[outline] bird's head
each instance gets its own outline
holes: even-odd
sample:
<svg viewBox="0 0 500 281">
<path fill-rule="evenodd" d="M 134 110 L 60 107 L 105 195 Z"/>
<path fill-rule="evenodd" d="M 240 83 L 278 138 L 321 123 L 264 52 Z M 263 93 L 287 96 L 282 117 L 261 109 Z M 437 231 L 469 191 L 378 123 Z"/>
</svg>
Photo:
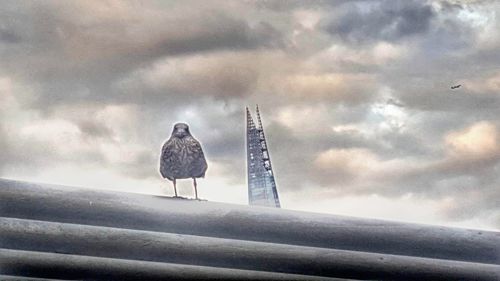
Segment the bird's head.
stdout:
<svg viewBox="0 0 500 281">
<path fill-rule="evenodd" d="M 172 134 L 173 137 L 182 138 L 186 137 L 191 135 L 189 130 L 189 126 L 187 124 L 183 123 L 179 123 L 175 124 L 173 129 Z"/>
</svg>

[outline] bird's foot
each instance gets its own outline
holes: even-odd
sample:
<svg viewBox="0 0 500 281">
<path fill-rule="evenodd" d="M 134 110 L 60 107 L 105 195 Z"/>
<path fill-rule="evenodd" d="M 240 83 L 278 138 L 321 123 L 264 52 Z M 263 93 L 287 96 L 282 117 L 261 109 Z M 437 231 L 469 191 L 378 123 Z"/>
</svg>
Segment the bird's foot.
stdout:
<svg viewBox="0 0 500 281">
<path fill-rule="evenodd" d="M 195 198 L 194 200 L 201 201 L 207 201 L 209 200 L 199 198 Z"/>
<path fill-rule="evenodd" d="M 177 196 L 172 196 L 172 198 L 177 199 L 189 199 L 187 197 Z"/>
</svg>

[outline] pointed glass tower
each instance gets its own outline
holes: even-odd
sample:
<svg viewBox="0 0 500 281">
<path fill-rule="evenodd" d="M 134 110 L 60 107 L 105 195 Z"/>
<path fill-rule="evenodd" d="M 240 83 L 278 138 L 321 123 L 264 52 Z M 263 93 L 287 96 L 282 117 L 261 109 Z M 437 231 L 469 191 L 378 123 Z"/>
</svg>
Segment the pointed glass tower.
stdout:
<svg viewBox="0 0 500 281">
<path fill-rule="evenodd" d="M 268 149 L 263 129 L 258 107 L 257 105 L 256 111 L 258 123 L 258 128 L 253 120 L 250 112 L 248 108 L 246 108 L 247 121 L 247 169 L 249 205 L 256 205 L 274 207 L 280 208 L 280 203 L 277 190 Z"/>
</svg>

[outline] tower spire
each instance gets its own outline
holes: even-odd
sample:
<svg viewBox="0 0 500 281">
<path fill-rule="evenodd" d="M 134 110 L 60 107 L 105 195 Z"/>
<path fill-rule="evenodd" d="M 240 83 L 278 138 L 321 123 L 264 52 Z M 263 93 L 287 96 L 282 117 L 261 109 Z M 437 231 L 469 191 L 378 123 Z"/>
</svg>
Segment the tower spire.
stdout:
<svg viewBox="0 0 500 281">
<path fill-rule="evenodd" d="M 254 128 L 255 130 L 255 124 L 251 115 L 250 111 L 249 110 L 247 106 L 246 109 L 247 125 L 247 132 L 248 134 L 248 129 L 250 128 Z"/>
<path fill-rule="evenodd" d="M 259 129 L 263 130 L 262 123 L 259 110 L 258 104 L 256 104 L 256 111 L 259 127 Z"/>
<path fill-rule="evenodd" d="M 246 108 L 247 122 L 247 164 L 248 186 L 249 204 L 265 206 L 280 207 L 280 203 L 273 171 L 270 158 L 267 144 L 263 128 L 258 105 L 256 105 L 256 111 L 258 124 L 258 128 L 253 120 L 248 107 Z"/>
</svg>

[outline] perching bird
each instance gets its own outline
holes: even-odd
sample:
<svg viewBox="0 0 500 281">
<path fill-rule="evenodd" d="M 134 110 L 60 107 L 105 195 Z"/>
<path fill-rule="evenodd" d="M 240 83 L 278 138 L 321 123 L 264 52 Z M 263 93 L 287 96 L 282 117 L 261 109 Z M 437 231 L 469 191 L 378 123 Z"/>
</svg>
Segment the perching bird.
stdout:
<svg viewBox="0 0 500 281">
<path fill-rule="evenodd" d="M 183 123 L 175 124 L 170 138 L 164 143 L 162 150 L 160 162 L 160 172 L 163 177 L 173 181 L 175 195 L 177 198 L 176 181 L 178 179 L 183 179 L 192 178 L 195 191 L 195 197 L 198 199 L 196 178 L 204 177 L 207 169 L 207 164 L 200 143 L 191 135 L 188 124 Z"/>
<path fill-rule="evenodd" d="M 451 89 L 456 89 L 462 86 L 461 85 L 460 83 L 459 85 L 451 86 Z"/>
</svg>

